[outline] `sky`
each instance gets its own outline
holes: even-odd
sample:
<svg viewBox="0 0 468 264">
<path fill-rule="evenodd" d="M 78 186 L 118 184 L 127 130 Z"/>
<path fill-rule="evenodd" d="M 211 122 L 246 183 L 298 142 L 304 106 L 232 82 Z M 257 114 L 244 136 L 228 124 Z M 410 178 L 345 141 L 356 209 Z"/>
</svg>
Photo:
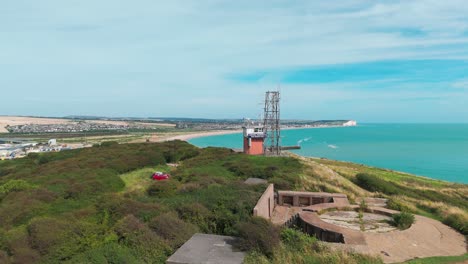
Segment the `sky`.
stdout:
<svg viewBox="0 0 468 264">
<path fill-rule="evenodd" d="M 151 0 L 67 0 L 4 0 L 0 6 L 0 115 L 26 115 L 49 116 L 84 115 L 120 117 L 157 117 L 256 118 L 260 117 L 265 90 L 281 90 L 281 117 L 291 119 L 354 119 L 360 122 L 468 122 L 468 6 L 465 0 L 376 1 L 372 0 L 309 1 L 265 0 L 254 1 L 188 0 L 155 1 Z"/>
</svg>

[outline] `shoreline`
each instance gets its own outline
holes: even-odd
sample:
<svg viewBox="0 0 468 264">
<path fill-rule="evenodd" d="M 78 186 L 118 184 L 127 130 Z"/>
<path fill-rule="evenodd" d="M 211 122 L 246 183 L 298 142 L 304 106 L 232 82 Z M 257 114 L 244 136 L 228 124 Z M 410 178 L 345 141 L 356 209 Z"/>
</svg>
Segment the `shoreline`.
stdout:
<svg viewBox="0 0 468 264">
<path fill-rule="evenodd" d="M 192 139 L 206 137 L 210 136 L 225 135 L 231 134 L 242 133 L 242 130 L 215 130 L 213 131 L 203 131 L 185 134 L 170 137 L 162 139 L 159 140 L 162 141 L 166 141 L 177 140 L 188 141 Z M 289 127 L 281 128 L 281 130 L 290 130 L 311 129 L 327 128 L 350 127 L 355 127 L 353 126 L 318 126 L 314 127 Z"/>
<path fill-rule="evenodd" d="M 242 130 L 221 130 L 217 131 L 211 131 L 197 132 L 186 134 L 179 135 L 175 136 L 172 136 L 168 138 L 161 139 L 160 141 L 168 141 L 177 140 L 188 141 L 192 139 L 206 137 L 211 136 L 224 135 L 231 134 L 242 133 Z"/>
</svg>

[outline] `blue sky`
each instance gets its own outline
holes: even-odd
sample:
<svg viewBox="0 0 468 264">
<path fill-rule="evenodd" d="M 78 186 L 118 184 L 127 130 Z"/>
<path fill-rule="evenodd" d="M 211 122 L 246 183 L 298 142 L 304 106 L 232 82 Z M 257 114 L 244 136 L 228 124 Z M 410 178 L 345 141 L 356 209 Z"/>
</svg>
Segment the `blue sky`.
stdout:
<svg viewBox="0 0 468 264">
<path fill-rule="evenodd" d="M 259 117 L 264 91 L 280 87 L 282 94 L 282 113 L 284 118 L 307 119 L 355 119 L 361 122 L 468 122 L 468 6 L 464 0 L 378 1 L 349 0 L 345 1 L 245 1 L 207 1 L 183 0 L 165 1 L 141 0 L 137 1 L 45 0 L 4 1 L 0 7 L 0 115 L 36 115 L 53 116 L 76 115 L 133 116 L 180 116 L 218 118 Z"/>
</svg>

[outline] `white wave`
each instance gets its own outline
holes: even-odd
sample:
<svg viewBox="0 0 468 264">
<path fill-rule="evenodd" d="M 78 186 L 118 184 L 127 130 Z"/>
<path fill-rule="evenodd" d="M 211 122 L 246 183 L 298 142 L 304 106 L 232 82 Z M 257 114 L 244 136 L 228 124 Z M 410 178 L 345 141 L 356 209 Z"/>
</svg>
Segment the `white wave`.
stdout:
<svg viewBox="0 0 468 264">
<path fill-rule="evenodd" d="M 312 137 L 307 137 L 309 138 L 304 138 L 299 140 L 298 142 L 297 140 L 297 145 L 301 145 L 301 143 L 309 141 L 311 138 Z"/>
<path fill-rule="evenodd" d="M 329 144 L 328 147 L 334 149 L 340 148 L 338 146 L 331 144 Z"/>
</svg>

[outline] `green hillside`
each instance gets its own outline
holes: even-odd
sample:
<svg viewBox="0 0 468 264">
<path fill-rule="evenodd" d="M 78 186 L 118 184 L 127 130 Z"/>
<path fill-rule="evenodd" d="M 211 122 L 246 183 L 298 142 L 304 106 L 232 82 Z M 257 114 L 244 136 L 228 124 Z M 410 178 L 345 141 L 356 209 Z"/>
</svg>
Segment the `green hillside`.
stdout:
<svg viewBox="0 0 468 264">
<path fill-rule="evenodd" d="M 430 216 L 444 221 L 466 235 L 468 189 L 467 185 L 453 184 L 347 163 L 324 160 L 315 160 L 298 157 L 278 157 L 274 158 L 247 156 L 221 148 L 199 149 L 185 142 L 175 141 L 166 143 L 119 144 L 107 143 L 96 147 L 62 152 L 30 155 L 26 158 L 0 162 L 0 263 L 162 263 L 195 232 L 241 236 L 244 240 L 240 247 L 249 251 L 246 263 L 283 263 L 287 262 L 310 263 L 381 263 L 378 259 L 366 256 L 332 251 L 313 238 L 291 229 L 280 229 L 261 219 L 251 217 L 252 209 L 266 186 L 249 186 L 242 183 L 248 177 L 266 178 L 280 189 L 344 192 L 352 199 L 364 196 L 383 196 L 391 199 L 391 206 Z M 168 181 L 153 181 L 149 178 L 155 169 L 170 172 L 173 177 Z"/>
</svg>

